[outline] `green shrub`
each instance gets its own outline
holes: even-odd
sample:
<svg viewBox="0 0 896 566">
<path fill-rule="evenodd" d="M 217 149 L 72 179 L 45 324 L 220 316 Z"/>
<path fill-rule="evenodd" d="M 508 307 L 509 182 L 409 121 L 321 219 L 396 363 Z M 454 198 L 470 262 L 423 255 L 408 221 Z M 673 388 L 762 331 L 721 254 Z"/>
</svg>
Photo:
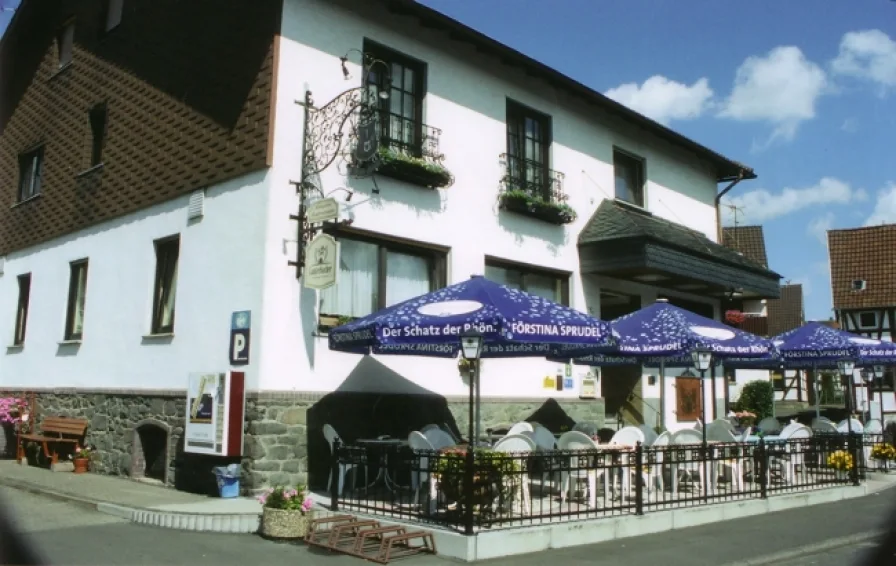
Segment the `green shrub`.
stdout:
<svg viewBox="0 0 896 566">
<path fill-rule="evenodd" d="M 751 381 L 744 385 L 736 404 L 737 410 L 742 410 L 749 411 L 755 414 L 758 421 L 773 415 L 774 395 L 774 390 L 772 384 L 767 381 Z"/>
</svg>

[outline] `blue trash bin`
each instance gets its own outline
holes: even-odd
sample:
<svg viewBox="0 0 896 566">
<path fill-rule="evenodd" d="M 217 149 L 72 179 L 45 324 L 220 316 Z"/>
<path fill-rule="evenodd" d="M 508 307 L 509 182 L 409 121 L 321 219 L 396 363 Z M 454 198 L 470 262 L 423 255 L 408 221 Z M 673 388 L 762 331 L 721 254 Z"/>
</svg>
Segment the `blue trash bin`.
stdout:
<svg viewBox="0 0 896 566">
<path fill-rule="evenodd" d="M 240 469 L 238 464 L 231 464 L 230 466 L 224 467 L 216 467 L 212 470 L 216 477 L 220 498 L 235 498 L 239 497 L 240 491 Z"/>
</svg>

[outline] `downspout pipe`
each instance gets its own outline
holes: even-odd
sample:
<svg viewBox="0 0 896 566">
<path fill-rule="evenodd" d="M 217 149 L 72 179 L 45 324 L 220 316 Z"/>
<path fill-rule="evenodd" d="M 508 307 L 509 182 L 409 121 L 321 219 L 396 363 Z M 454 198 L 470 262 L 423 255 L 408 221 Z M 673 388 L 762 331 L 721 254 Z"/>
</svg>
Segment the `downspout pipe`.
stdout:
<svg viewBox="0 0 896 566">
<path fill-rule="evenodd" d="M 745 178 L 745 169 L 740 169 L 736 178 L 718 193 L 715 198 L 715 207 L 717 215 L 717 242 L 721 245 L 723 242 L 723 234 L 721 217 L 720 204 L 721 199 L 740 182 Z"/>
</svg>

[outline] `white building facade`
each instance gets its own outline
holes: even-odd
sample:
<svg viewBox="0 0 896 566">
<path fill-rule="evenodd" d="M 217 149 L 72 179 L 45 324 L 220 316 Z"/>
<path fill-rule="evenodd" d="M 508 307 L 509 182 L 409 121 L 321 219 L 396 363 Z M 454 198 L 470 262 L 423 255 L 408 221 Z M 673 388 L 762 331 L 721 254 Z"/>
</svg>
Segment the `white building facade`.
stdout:
<svg viewBox="0 0 896 566">
<path fill-rule="evenodd" d="M 327 393 L 337 390 L 362 358 L 327 349 L 326 326 L 479 274 L 552 298 L 598 317 L 614 318 L 663 298 L 719 319 L 721 300 L 738 279 L 746 295 L 773 296 L 778 275 L 727 255 L 717 241 L 717 183 L 752 177 L 752 172 L 638 115 L 422 6 L 408 5 L 406 13 L 391 13 L 379 2 L 285 0 L 276 48 L 271 166 L 39 245 L 6 253 L 0 278 L 0 321 L 7 321 L 8 348 L 0 360 L 0 386 L 7 390 L 36 390 L 54 396 L 47 408 L 87 406 L 91 395 L 103 395 L 103 406 L 116 407 L 115 398 L 144 400 L 165 412 L 178 413 L 189 373 L 227 371 L 231 314 L 251 311 L 251 351 L 246 373 L 248 405 L 244 466 L 249 488 L 306 479 L 315 454 L 326 453 L 312 409 Z M 341 249 L 339 283 L 322 293 L 304 287 L 289 263 L 297 258 L 297 213 L 301 202 L 294 183 L 302 177 L 307 90 L 318 108 L 361 82 L 361 52 L 387 63 L 391 82 L 379 85 L 391 93 L 379 111 L 389 113 L 384 144 L 441 165 L 454 179 L 448 188 L 432 188 L 382 175 L 349 177 L 342 156 L 313 180 L 323 195 L 336 197 L 347 225 L 333 228 Z M 599 371 L 597 399 L 580 399 L 583 369 L 538 359 L 486 360 L 482 369 L 485 427 L 526 419 L 550 398 L 573 420 L 602 425 L 607 413 L 669 429 L 694 425 L 691 417 L 679 418 L 674 379 L 655 379 L 655 370 L 636 368 Z M 452 360 L 394 356 L 378 361 L 409 381 L 447 399 L 457 425 L 464 431 L 466 386 Z M 506 209 L 505 193 L 513 190 L 531 193 L 576 217 L 554 221 Z M 703 388 L 707 419 L 723 411 L 726 381 L 720 370 Z M 111 439 L 105 450 L 128 453 Z M 347 53 L 346 79 L 340 58 Z"/>
</svg>

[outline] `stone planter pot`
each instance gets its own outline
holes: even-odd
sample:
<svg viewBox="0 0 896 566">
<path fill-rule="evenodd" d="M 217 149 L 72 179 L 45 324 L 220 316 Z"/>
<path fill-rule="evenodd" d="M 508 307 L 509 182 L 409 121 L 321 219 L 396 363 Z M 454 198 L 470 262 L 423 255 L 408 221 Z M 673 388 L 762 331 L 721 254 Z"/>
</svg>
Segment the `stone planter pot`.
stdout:
<svg viewBox="0 0 896 566">
<path fill-rule="evenodd" d="M 87 473 L 89 469 L 89 458 L 73 458 L 74 469 L 74 473 L 78 474 L 83 473 Z"/>
<path fill-rule="evenodd" d="M 263 509 L 260 534 L 265 537 L 276 539 L 299 539 L 304 537 L 308 529 L 309 524 L 313 517 L 313 512 L 309 512 L 305 514 L 297 510 L 290 510 L 276 509 L 264 507 Z"/>
</svg>

